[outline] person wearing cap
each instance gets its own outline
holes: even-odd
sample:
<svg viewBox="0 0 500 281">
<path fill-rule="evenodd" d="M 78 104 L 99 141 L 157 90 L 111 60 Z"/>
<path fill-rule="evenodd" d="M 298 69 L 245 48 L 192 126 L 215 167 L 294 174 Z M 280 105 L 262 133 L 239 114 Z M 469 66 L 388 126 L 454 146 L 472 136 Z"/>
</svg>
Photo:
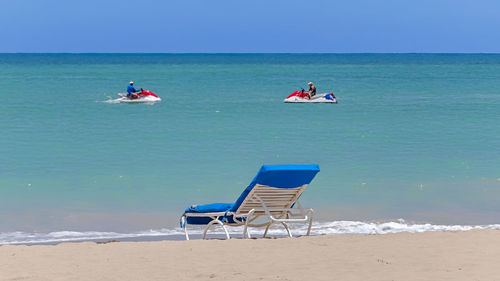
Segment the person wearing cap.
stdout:
<svg viewBox="0 0 500 281">
<path fill-rule="evenodd" d="M 137 99 L 138 97 L 138 91 L 134 88 L 133 84 L 135 83 L 132 81 L 130 81 L 128 86 L 127 89 L 127 98 L 133 99 Z"/>
<path fill-rule="evenodd" d="M 309 90 L 306 92 L 305 92 L 307 95 L 307 97 L 310 101 L 312 97 L 316 95 L 316 87 L 312 84 L 314 83 L 310 82 L 308 83 L 309 87 Z"/>
<path fill-rule="evenodd" d="M 311 97 L 316 95 L 316 87 L 312 84 L 314 83 L 310 82 L 308 83 L 309 87 L 308 93 L 309 93 Z"/>
</svg>

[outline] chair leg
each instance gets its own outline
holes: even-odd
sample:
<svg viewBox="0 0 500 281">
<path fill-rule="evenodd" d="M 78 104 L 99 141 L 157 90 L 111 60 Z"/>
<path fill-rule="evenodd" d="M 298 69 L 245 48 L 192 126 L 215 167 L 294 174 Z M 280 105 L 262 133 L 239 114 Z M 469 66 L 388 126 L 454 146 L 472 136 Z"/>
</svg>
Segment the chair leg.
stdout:
<svg viewBox="0 0 500 281">
<path fill-rule="evenodd" d="M 243 233 L 243 238 L 246 239 L 246 238 L 250 239 L 251 237 L 251 236 L 248 230 L 248 225 L 246 221 L 244 226 Z"/>
<path fill-rule="evenodd" d="M 187 219 L 184 215 L 181 219 L 181 224 L 183 227 L 185 234 L 186 240 L 189 240 L 189 237 L 187 227 Z"/>
<path fill-rule="evenodd" d="M 310 209 L 309 211 L 308 209 L 309 220 L 309 224 L 308 229 L 306 235 L 307 236 L 309 236 L 311 231 L 313 218 L 314 213 L 312 209 Z"/>
<path fill-rule="evenodd" d="M 291 238 L 293 237 L 290 230 L 288 226 L 285 222 L 281 222 L 282 224 L 285 228 L 287 232 L 289 237 Z"/>
<path fill-rule="evenodd" d="M 206 235 L 209 229 L 213 224 L 217 224 L 221 225 L 225 233 L 226 237 L 226 239 L 230 239 L 230 236 L 226 228 L 222 222 L 217 218 L 209 222 L 205 228 L 203 234 L 202 239 L 205 239 L 206 237 Z"/>
<path fill-rule="evenodd" d="M 226 240 L 229 240 L 230 238 L 230 236 L 227 229 L 226 230 L 225 224 L 224 226 L 221 222 L 221 225 L 224 231 L 226 236 Z"/>
<path fill-rule="evenodd" d="M 269 223 L 266 227 L 265 231 L 263 235 L 263 238 L 266 238 L 268 231 L 272 223 L 273 222 Z"/>
<path fill-rule="evenodd" d="M 248 230 L 248 225 L 249 221 L 254 221 L 252 220 L 258 217 L 256 216 L 255 218 L 251 217 L 253 216 L 255 210 L 253 209 L 251 210 L 250 210 L 245 220 L 245 222 L 243 232 L 243 238 L 247 238 L 250 239 L 251 237 L 251 236 Z"/>
</svg>

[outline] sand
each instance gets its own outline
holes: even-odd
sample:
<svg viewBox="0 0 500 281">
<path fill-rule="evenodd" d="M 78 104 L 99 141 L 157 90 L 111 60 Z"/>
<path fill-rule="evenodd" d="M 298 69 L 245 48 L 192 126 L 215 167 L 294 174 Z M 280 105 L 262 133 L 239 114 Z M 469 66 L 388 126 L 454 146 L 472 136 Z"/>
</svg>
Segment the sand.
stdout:
<svg viewBox="0 0 500 281">
<path fill-rule="evenodd" d="M 229 240 L 209 240 L 142 242 L 119 242 L 100 244 L 90 242 L 29 246 L 0 246 L 0 280 L 95 280 L 268 280 L 500 280 L 500 231 L 481 230 L 461 232 L 430 232 L 414 234 L 406 233 L 379 235 L 344 235 L 273 239 Z"/>
</svg>

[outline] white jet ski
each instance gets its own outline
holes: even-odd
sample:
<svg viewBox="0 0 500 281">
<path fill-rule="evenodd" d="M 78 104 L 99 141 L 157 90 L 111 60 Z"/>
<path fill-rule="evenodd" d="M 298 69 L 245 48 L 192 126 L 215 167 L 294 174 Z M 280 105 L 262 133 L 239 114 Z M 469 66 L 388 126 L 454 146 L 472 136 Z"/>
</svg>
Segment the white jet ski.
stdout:
<svg viewBox="0 0 500 281">
<path fill-rule="evenodd" d="M 336 98 L 333 93 L 326 93 L 318 94 L 314 96 L 309 100 L 307 97 L 307 93 L 306 93 L 302 91 L 296 91 L 290 95 L 285 99 L 284 100 L 285 103 L 333 103 L 337 104 L 338 103 Z"/>
</svg>

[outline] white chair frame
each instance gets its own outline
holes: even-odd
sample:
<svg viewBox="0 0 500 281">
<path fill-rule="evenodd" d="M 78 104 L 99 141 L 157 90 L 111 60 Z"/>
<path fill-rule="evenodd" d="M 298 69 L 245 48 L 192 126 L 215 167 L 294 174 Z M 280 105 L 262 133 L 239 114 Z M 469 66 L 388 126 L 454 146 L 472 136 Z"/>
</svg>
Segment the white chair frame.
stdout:
<svg viewBox="0 0 500 281">
<path fill-rule="evenodd" d="M 293 237 L 289 227 L 287 223 L 308 223 L 308 227 L 306 235 L 310 235 L 314 213 L 313 209 L 303 209 L 298 200 L 298 199 L 308 184 L 295 188 L 279 188 L 256 184 L 246 197 L 238 209 L 234 212 L 191 213 L 185 213 L 181 218 L 181 225 L 185 232 L 186 240 L 189 240 L 187 217 L 209 217 L 212 219 L 206 226 L 203 232 L 202 239 L 205 239 L 208 232 L 211 226 L 216 224 L 222 226 L 227 240 L 230 236 L 226 226 L 244 226 L 243 231 L 243 238 L 251 238 L 248 227 L 265 227 L 263 238 L 267 236 L 268 231 L 272 224 L 279 223 L 283 225 L 289 237 Z M 229 223 L 220 219 L 222 217 L 231 217 L 235 223 Z M 261 223 L 253 223 L 256 219 L 264 217 L 268 221 Z"/>
</svg>

